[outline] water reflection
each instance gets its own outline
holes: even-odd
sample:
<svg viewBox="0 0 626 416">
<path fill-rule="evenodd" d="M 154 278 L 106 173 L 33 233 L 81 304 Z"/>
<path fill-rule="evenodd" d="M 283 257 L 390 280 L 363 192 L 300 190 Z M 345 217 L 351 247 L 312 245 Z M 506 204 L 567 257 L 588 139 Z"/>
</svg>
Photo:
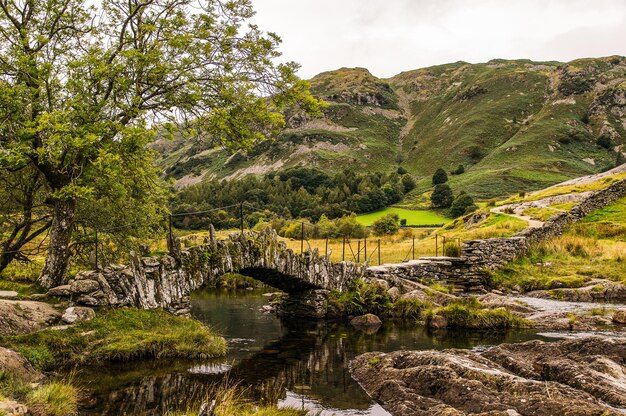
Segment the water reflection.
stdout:
<svg viewBox="0 0 626 416">
<path fill-rule="evenodd" d="M 489 333 L 446 331 L 429 333 L 426 328 L 387 322 L 376 333 L 368 334 L 337 322 L 310 322 L 299 320 L 282 320 L 258 310 L 268 301 L 260 292 L 226 292 L 208 291 L 195 295 L 192 304 L 193 316 L 218 330 L 228 338 L 230 350 L 225 359 L 197 362 L 144 362 L 83 371 L 78 378 L 91 393 L 91 400 L 83 410 L 82 414 L 107 415 L 163 414 L 164 409 L 183 407 L 190 402 L 203 400 L 212 383 L 220 382 L 225 377 L 249 388 L 247 394 L 254 400 L 309 409 L 326 416 L 335 415 L 366 415 L 379 416 L 388 414 L 373 402 L 349 375 L 348 364 L 355 356 L 368 351 L 392 351 L 402 349 L 472 348 L 478 346 L 542 338 L 531 331 L 502 333 Z"/>
</svg>

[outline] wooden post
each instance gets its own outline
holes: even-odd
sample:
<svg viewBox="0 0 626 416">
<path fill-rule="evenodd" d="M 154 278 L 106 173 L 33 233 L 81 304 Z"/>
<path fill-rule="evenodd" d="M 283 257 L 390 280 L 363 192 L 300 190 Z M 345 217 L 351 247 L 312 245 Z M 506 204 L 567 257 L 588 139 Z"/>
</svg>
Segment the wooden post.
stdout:
<svg viewBox="0 0 626 416">
<path fill-rule="evenodd" d="M 342 261 L 345 261 L 345 235 L 343 236 L 342 249 Z"/>
<path fill-rule="evenodd" d="M 366 262 L 368 261 L 367 254 L 367 240 L 365 237 L 364 242 L 364 262 Z"/>
<path fill-rule="evenodd" d="M 325 241 L 325 256 L 328 257 L 328 236 Z"/>
<path fill-rule="evenodd" d="M 415 238 L 413 235 L 412 240 L 412 257 L 414 261 L 415 259 Z"/>
<path fill-rule="evenodd" d="M 301 222 L 301 254 L 303 254 L 304 234 L 304 222 Z"/>
<path fill-rule="evenodd" d="M 380 252 L 381 248 L 380 239 L 378 239 L 378 265 L 381 265 L 381 250 Z"/>
<path fill-rule="evenodd" d="M 436 247 L 436 257 L 438 257 L 438 236 L 436 233 L 435 237 Z"/>
<path fill-rule="evenodd" d="M 360 254 L 361 246 L 361 242 L 362 241 L 358 240 L 357 249 L 357 263 L 360 263 Z"/>
<path fill-rule="evenodd" d="M 446 241 L 446 237 L 444 236 L 442 236 L 442 256 L 445 256 L 446 254 L 445 247 Z"/>
<path fill-rule="evenodd" d="M 96 271 L 99 271 L 98 258 L 98 232 L 99 231 L 95 230 L 95 265 Z"/>
</svg>

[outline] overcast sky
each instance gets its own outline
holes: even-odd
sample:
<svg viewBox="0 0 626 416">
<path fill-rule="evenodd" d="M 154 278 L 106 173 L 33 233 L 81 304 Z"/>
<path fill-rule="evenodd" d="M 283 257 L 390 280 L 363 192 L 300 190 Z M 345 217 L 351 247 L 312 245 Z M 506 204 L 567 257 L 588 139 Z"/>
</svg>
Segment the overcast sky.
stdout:
<svg viewBox="0 0 626 416">
<path fill-rule="evenodd" d="M 593 57 L 613 55 L 626 55 L 626 0 L 252 0 L 257 14 L 254 20 L 263 30 L 276 32 L 283 40 L 282 51 L 286 60 L 294 60 L 302 65 L 299 75 L 303 78 L 309 78 L 320 72 L 345 67 L 366 67 L 376 76 L 389 77 L 403 71 L 462 60 L 474 63 L 487 61 L 494 58 L 523 58 L 566 61 L 582 57 Z"/>
</svg>

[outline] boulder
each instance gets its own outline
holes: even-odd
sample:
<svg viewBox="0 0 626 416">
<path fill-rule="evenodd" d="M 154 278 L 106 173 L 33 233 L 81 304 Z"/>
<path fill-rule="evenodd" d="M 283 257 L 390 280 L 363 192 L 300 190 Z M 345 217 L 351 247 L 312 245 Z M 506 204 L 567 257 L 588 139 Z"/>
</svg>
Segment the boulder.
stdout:
<svg viewBox="0 0 626 416">
<path fill-rule="evenodd" d="M 63 285 L 52 288 L 47 292 L 48 296 L 55 297 L 67 297 L 71 296 L 72 293 L 70 285 Z"/>
<path fill-rule="evenodd" d="M 43 374 L 36 371 L 26 359 L 16 352 L 12 350 L 0 347 L 0 370 L 4 371 L 11 374 L 24 382 L 32 383 L 41 382 L 44 378 Z"/>
<path fill-rule="evenodd" d="M 390 297 L 394 302 L 400 298 L 401 294 L 400 290 L 398 287 L 394 286 L 387 290 L 387 292 Z"/>
<path fill-rule="evenodd" d="M 78 294 L 80 295 L 85 294 L 89 294 L 94 292 L 100 290 L 100 283 L 94 280 L 90 280 L 84 279 L 86 280 L 76 280 L 72 283 L 70 287 L 70 291 L 74 294 Z"/>
<path fill-rule="evenodd" d="M 619 324 L 626 324 L 626 309 L 621 309 L 616 311 L 615 311 L 612 318 L 612 321 Z"/>
<path fill-rule="evenodd" d="M 0 300 L 0 336 L 9 335 L 18 335 L 31 333 L 45 328 L 55 323 L 59 320 L 61 314 L 49 304 L 41 302 L 28 301 Z"/>
<path fill-rule="evenodd" d="M 373 314 L 365 314 L 365 315 L 354 317 L 350 322 L 350 324 L 356 327 L 370 327 L 379 326 L 383 324 L 379 317 Z"/>
<path fill-rule="evenodd" d="M 88 321 L 95 318 L 96 314 L 94 310 L 90 308 L 84 307 L 68 307 L 64 312 L 61 319 L 65 322 L 70 324 L 78 322 Z"/>
<path fill-rule="evenodd" d="M 0 291 L 0 298 L 5 299 L 17 299 L 18 297 L 18 293 L 15 291 Z"/>
<path fill-rule="evenodd" d="M 505 344 L 484 350 L 400 351 L 389 353 L 367 353 L 359 356 L 350 363 L 350 370 L 354 379 L 364 388 L 366 392 L 393 415 L 412 416 L 449 416 L 474 415 L 505 416 L 520 415 L 617 416 L 626 403 L 626 385 L 623 374 L 626 361 L 626 340 L 594 337 L 555 342 L 533 341 L 515 344 Z"/>
</svg>

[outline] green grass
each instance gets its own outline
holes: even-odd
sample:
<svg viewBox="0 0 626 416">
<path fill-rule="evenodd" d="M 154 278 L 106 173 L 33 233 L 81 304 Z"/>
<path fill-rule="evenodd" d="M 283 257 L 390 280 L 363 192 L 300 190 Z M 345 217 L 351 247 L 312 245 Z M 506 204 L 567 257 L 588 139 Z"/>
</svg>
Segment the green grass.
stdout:
<svg viewBox="0 0 626 416">
<path fill-rule="evenodd" d="M 363 225 L 368 226 L 372 226 L 375 221 L 385 215 L 392 213 L 398 214 L 399 218 L 407 220 L 407 226 L 421 226 L 446 224 L 450 222 L 451 220 L 435 212 L 426 210 L 411 210 L 393 207 L 387 207 L 385 209 L 370 213 L 357 216 L 357 221 Z"/>
<path fill-rule="evenodd" d="M 53 382 L 37 388 L 28 395 L 27 401 L 31 410 L 36 414 L 44 414 L 50 416 L 65 416 L 77 414 L 77 399 L 78 393 L 77 389 L 68 383 L 58 382 Z"/>
<path fill-rule="evenodd" d="M 174 316 L 166 312 L 158 310 L 117 309 L 107 312 L 91 321 L 81 323 L 64 330 L 46 330 L 23 336 L 5 337 L 0 339 L 0 343 L 14 349 L 22 354 L 38 369 L 49 369 L 88 363 L 92 364 L 116 361 L 126 361 L 142 359 L 181 358 L 206 358 L 222 356 L 226 353 L 226 341 L 200 322 L 187 318 Z"/>
</svg>

